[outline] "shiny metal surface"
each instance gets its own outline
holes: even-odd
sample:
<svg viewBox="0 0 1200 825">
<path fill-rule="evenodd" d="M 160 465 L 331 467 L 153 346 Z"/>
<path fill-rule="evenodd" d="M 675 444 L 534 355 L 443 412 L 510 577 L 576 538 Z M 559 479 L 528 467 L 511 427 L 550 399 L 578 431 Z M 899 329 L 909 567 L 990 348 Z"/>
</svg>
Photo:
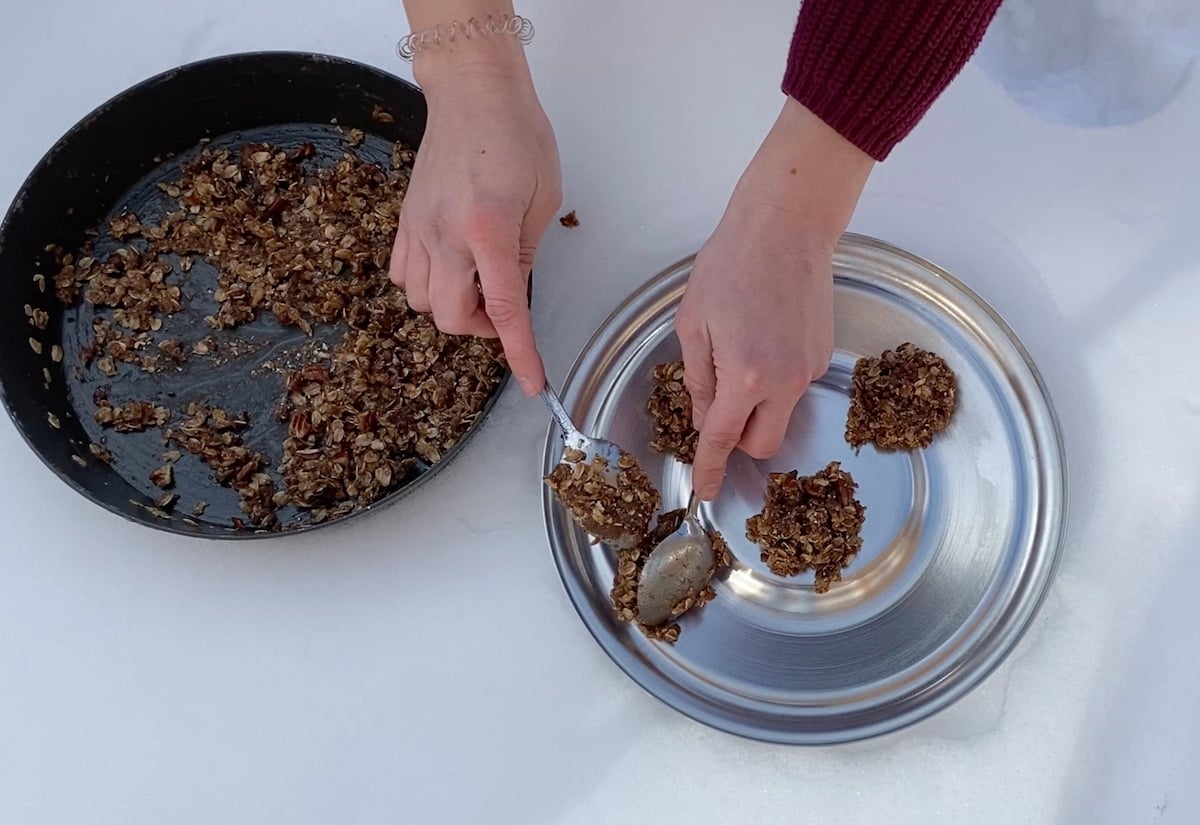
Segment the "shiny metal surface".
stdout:
<svg viewBox="0 0 1200 825">
<path fill-rule="evenodd" d="M 699 497 L 692 491 L 689 498 L 683 521 L 675 532 L 665 538 L 651 551 L 642 568 L 637 589 L 637 611 L 639 620 L 649 626 L 662 624 L 671 618 L 677 605 L 699 594 L 709 583 L 715 571 L 716 559 L 712 543 L 698 517 Z"/>
<path fill-rule="evenodd" d="M 1004 322 L 960 282 L 929 263 L 876 240 L 847 234 L 834 258 L 836 350 L 830 370 L 797 405 L 783 450 L 771 461 L 759 462 L 735 452 L 721 497 L 701 508 L 701 521 L 724 534 L 735 561 L 714 583 L 717 599 L 680 620 L 682 635 L 674 646 L 647 640 L 633 627 L 616 621 L 609 599 L 615 553 L 590 543 L 546 490 L 542 497 L 549 540 L 565 588 L 586 626 L 613 661 L 652 695 L 700 722 L 738 735 L 785 744 L 827 744 L 876 736 L 911 724 L 947 706 L 983 680 L 1013 648 L 1037 610 L 1052 579 L 1064 526 L 1066 490 L 1065 463 L 1057 421 L 1036 369 Z M 651 423 L 646 408 L 653 365 L 680 355 L 672 321 L 690 268 L 690 258 L 659 274 L 614 311 L 586 346 L 564 385 L 564 402 L 580 428 L 626 445 L 662 490 L 664 510 L 684 506 L 690 491 L 690 469 L 649 449 Z M 866 512 L 863 550 L 828 594 L 814 594 L 811 574 L 785 580 L 770 573 L 745 535 L 745 520 L 760 509 L 767 473 L 795 469 L 810 474 L 836 459 L 855 476 Z M 886 455 L 866 446 L 856 455 L 842 438 L 854 361 L 906 341 L 942 354 L 959 378 L 959 403 L 953 422 L 926 451 Z M 562 444 L 554 430 L 548 438 L 543 468 L 547 473 L 559 460 Z"/>
<path fill-rule="evenodd" d="M 608 484 L 615 486 L 620 473 L 619 464 L 622 453 L 621 447 L 605 439 L 588 436 L 575 425 L 558 396 L 547 382 L 540 394 L 551 414 L 561 433 L 564 447 L 577 450 L 583 453 L 583 458 L 576 462 L 569 462 L 560 452 L 560 462 L 569 467 L 574 463 L 590 464 L 597 458 L 602 458 L 607 466 L 603 475 Z M 641 540 L 641 536 L 633 534 L 625 534 L 619 539 L 613 539 L 608 544 L 617 548 L 633 547 Z"/>
<path fill-rule="evenodd" d="M 619 469 L 619 462 L 621 455 L 621 448 L 617 445 L 601 438 L 594 438 L 585 434 L 575 425 L 558 396 L 548 384 L 541 391 L 541 396 L 551 413 L 560 430 L 565 446 L 584 452 L 583 463 L 590 463 L 597 457 L 603 458 L 607 465 L 605 476 L 610 482 L 615 484 Z"/>
</svg>

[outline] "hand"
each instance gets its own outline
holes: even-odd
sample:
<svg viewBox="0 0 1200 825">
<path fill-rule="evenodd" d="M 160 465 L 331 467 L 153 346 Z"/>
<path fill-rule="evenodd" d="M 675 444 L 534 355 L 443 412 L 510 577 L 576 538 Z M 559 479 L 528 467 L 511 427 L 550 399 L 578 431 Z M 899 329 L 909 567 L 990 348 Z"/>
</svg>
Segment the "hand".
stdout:
<svg viewBox="0 0 1200 825">
<path fill-rule="evenodd" d="M 694 424 L 700 435 L 693 467 L 693 486 L 704 501 L 718 494 L 730 453 L 737 447 L 756 459 L 768 459 L 779 450 L 794 407 L 811 382 L 826 372 L 833 349 L 831 245 L 821 232 L 813 232 L 803 219 L 741 193 L 735 194 L 720 225 L 698 255 L 676 323 L 685 361 L 685 381 L 693 401 Z"/>
<path fill-rule="evenodd" d="M 542 235 L 561 204 L 561 175 L 554 133 L 536 95 L 522 55 L 518 63 L 493 60 L 489 58 L 462 65 L 444 65 L 424 84 L 429 107 L 427 126 L 402 209 L 390 266 L 390 278 L 405 290 L 410 307 L 421 312 L 431 312 L 438 328 L 447 333 L 500 338 L 510 367 L 527 395 L 537 394 L 545 384 L 544 369 L 535 341 L 527 297 L 528 279 Z"/>
<path fill-rule="evenodd" d="M 809 384 L 827 371 L 833 349 L 832 255 L 874 162 L 797 103 L 790 101 L 739 183 L 714 234 L 699 252 L 675 324 L 683 352 L 686 384 L 692 397 L 694 424 L 700 434 L 693 469 L 693 487 L 702 499 L 711 500 L 719 493 L 729 456 L 735 447 L 760 460 L 773 456 L 782 444 L 792 411 Z"/>
</svg>

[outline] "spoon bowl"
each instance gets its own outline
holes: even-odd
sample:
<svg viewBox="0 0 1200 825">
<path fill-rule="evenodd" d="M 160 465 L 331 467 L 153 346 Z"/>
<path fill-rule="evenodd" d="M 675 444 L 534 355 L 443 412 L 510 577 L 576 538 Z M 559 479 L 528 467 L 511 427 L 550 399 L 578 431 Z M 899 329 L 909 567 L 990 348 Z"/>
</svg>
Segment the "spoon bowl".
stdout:
<svg viewBox="0 0 1200 825">
<path fill-rule="evenodd" d="M 585 456 L 579 462 L 590 463 L 597 457 L 603 458 L 607 464 L 605 475 L 607 482 L 615 484 L 619 470 L 618 463 L 622 454 L 621 448 L 611 441 L 586 435 L 575 426 L 557 395 L 547 384 L 541 392 L 541 396 L 561 429 L 563 434 L 565 448 L 581 451 Z M 564 452 L 564 459 L 559 463 L 568 464 L 580 463 L 566 460 Z"/>
<path fill-rule="evenodd" d="M 638 621 L 647 626 L 659 625 L 675 617 L 677 607 L 687 600 L 696 596 L 707 586 L 715 571 L 716 559 L 711 540 L 697 518 L 698 499 L 694 491 L 690 497 L 684 520 L 677 530 L 657 545 L 645 562 L 640 575 L 637 596 Z"/>
<path fill-rule="evenodd" d="M 541 392 L 541 396 L 561 429 L 565 448 L 560 464 L 570 467 L 581 464 L 592 464 L 596 458 L 601 458 L 606 464 L 602 477 L 608 485 L 617 486 L 621 470 L 619 463 L 624 451 L 616 444 L 605 439 L 588 436 L 576 427 L 556 394 L 547 383 Z M 619 548 L 634 547 L 643 537 L 639 535 L 627 534 L 614 538 L 607 538 L 606 543 Z M 583 454 L 568 459 L 573 450 Z"/>
</svg>

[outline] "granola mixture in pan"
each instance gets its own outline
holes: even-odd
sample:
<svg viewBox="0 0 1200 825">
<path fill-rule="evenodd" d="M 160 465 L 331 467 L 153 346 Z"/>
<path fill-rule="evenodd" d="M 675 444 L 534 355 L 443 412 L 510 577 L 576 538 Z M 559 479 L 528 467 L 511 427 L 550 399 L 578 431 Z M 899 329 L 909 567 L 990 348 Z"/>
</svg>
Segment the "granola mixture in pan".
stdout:
<svg viewBox="0 0 1200 825">
<path fill-rule="evenodd" d="M 167 441 L 199 457 L 213 472 L 213 477 L 219 484 L 233 488 L 238 494 L 240 505 L 253 527 L 269 529 L 277 526 L 274 479 L 268 474 L 269 461 L 265 456 L 246 447 L 241 435 L 251 424 L 246 416 L 231 415 L 224 410 L 193 402 L 186 407 L 186 418 L 176 426 L 166 430 L 164 436 Z"/>
<path fill-rule="evenodd" d="M 139 432 L 156 427 L 163 427 L 171 418 L 170 410 L 162 406 L 157 406 L 148 401 L 140 400 L 130 401 L 123 405 L 111 405 L 103 394 L 98 394 L 97 399 L 97 408 L 94 414 L 95 421 L 103 427 L 113 429 L 121 433 Z"/>
<path fill-rule="evenodd" d="M 415 153 L 396 144 L 387 170 L 346 151 L 331 167 L 317 164 L 313 143 L 287 149 L 253 142 L 233 149 L 203 146 L 195 159 L 183 165 L 180 179 L 157 184 L 178 206 L 154 222 L 128 212 L 111 220 L 106 233 L 121 244 L 114 253 L 98 258 L 93 240 L 76 254 L 52 245 L 59 268 L 51 282 L 59 300 L 68 306 L 80 300 L 101 309 L 92 323 L 92 337 L 81 353 L 82 366 L 113 377 L 122 363 L 152 373 L 205 357 L 222 366 L 225 351 L 238 355 L 240 344 L 207 336 L 190 344 L 159 333 L 166 317 L 181 310 L 189 297 L 189 274 L 199 259 L 216 268 L 215 310 L 205 319 L 212 333 L 233 329 L 268 313 L 281 324 L 312 333 L 317 325 L 335 325 L 345 333 L 332 349 L 285 373 L 277 416 L 288 428 L 277 462 L 244 446 L 241 436 L 252 422 L 199 400 L 174 411 L 143 400 L 114 406 L 100 392 L 96 421 L 121 433 L 159 427 L 165 440 L 203 458 L 218 483 L 235 488 L 251 527 L 278 530 L 277 509 L 288 504 L 300 507 L 314 524 L 369 505 L 407 481 L 416 469 L 439 462 L 473 424 L 504 375 L 505 363 L 497 342 L 439 333 L 429 316 L 413 312 L 387 277 L 388 257 Z M 161 488 L 172 487 L 174 470 L 164 464 L 152 481 Z M 352 129 L 345 142 L 351 151 L 365 136 Z M 372 116 L 385 123 L 392 115 L 381 109 Z"/>
</svg>

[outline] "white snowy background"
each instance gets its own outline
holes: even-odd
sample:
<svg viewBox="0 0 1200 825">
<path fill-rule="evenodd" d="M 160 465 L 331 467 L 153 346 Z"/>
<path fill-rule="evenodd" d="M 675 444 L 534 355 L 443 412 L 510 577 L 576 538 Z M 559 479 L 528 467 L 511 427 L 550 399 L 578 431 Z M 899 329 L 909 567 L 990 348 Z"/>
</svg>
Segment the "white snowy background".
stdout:
<svg viewBox="0 0 1200 825">
<path fill-rule="evenodd" d="M 741 741 L 693 724 L 645 695 L 607 660 L 579 623 L 553 571 L 539 514 L 537 466 L 548 420 L 538 405 L 509 392 L 463 459 L 407 503 L 333 531 L 269 546 L 235 547 L 166 537 L 122 522 L 82 500 L 40 465 L 5 418 L 0 427 L 0 821 L 15 823 L 472 823 L 757 822 L 1193 825 L 1200 816 L 1200 599 L 1200 332 L 1200 160 L 1199 4 L 1182 0 L 1008 0 L 973 62 L 870 183 L 852 227 L 921 253 L 962 277 L 998 309 L 1026 343 L 1055 397 L 1070 455 L 1072 499 L 1067 543 L 1056 584 L 1025 642 L 992 678 L 948 711 L 894 737 L 826 750 L 785 749 Z M 560 380 L 594 327 L 635 285 L 702 244 L 734 182 L 780 104 L 778 85 L 796 2 L 527 0 L 518 5 L 538 26 L 530 58 L 562 147 L 568 206 L 584 224 L 571 232 L 552 226 L 541 252 L 536 320 L 551 377 Z M 0 204 L 8 202 L 47 147 L 98 103 L 150 74 L 202 57 L 245 49 L 329 51 L 405 74 L 391 50 L 405 28 L 398 0 L 206 0 L 190 3 L 143 0 L 0 2 Z"/>
</svg>

